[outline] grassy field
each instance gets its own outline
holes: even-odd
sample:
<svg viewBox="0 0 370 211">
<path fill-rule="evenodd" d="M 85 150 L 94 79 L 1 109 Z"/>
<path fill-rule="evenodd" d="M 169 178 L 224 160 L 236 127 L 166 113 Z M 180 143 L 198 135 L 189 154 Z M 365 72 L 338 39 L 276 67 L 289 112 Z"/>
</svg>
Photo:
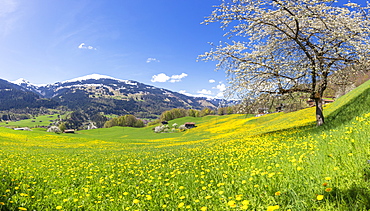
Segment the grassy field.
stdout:
<svg viewBox="0 0 370 211">
<path fill-rule="evenodd" d="M 0 210 L 253 210 L 370 210 L 370 204 L 370 81 L 325 107 L 325 114 L 329 123 L 323 127 L 315 127 L 314 108 L 305 109 L 294 113 L 279 113 L 249 118 L 245 115 L 211 116 L 200 118 L 189 117 L 172 120 L 169 124 L 177 123 L 179 125 L 189 121 L 195 122 L 197 127 L 182 133 L 154 133 L 151 128 L 127 128 L 117 127 L 84 131 L 80 131 L 76 134 L 53 134 L 38 130 L 30 131 L 15 131 L 5 128 L 0 129 Z"/>
<path fill-rule="evenodd" d="M 58 114 L 53 114 L 55 115 L 44 115 L 36 117 L 31 119 L 27 119 L 18 121 L 5 122 L 0 122 L 0 126 L 15 127 L 27 127 L 31 128 L 39 126 L 48 126 L 53 120 L 58 119 Z"/>
</svg>

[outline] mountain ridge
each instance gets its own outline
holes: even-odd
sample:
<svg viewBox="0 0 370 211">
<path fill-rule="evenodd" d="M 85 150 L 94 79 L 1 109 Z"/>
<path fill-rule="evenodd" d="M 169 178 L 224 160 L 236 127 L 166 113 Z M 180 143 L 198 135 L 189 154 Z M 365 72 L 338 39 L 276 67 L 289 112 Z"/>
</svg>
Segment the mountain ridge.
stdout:
<svg viewBox="0 0 370 211">
<path fill-rule="evenodd" d="M 81 110 L 93 113 L 96 112 L 102 112 L 106 114 L 115 114 L 119 115 L 128 114 L 132 114 L 142 116 L 151 116 L 158 115 L 164 111 L 174 108 L 202 109 L 206 107 L 216 109 L 221 100 L 215 99 L 211 100 L 204 97 L 194 97 L 185 95 L 180 93 L 131 80 L 127 80 L 117 79 L 109 76 L 97 74 L 92 74 L 56 83 L 43 85 L 37 85 L 33 84 L 27 80 L 22 78 L 10 83 L 14 84 L 17 90 L 22 89 L 23 92 L 27 91 L 39 95 L 38 99 L 46 98 L 59 106 L 65 106 L 72 110 Z"/>
</svg>

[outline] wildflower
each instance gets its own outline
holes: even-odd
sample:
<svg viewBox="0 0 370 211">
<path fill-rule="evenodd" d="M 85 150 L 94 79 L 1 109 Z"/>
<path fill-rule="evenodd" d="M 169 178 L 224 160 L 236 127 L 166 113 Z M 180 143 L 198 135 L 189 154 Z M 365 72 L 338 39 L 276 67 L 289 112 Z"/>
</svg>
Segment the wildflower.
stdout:
<svg viewBox="0 0 370 211">
<path fill-rule="evenodd" d="M 137 199 L 134 199 L 133 202 L 135 204 L 139 203 L 141 201 Z"/>
<path fill-rule="evenodd" d="M 326 186 L 328 185 L 328 183 L 324 183 L 321 185 Z"/>
<path fill-rule="evenodd" d="M 332 188 L 326 188 L 325 191 L 328 192 L 332 191 Z"/>
<path fill-rule="evenodd" d="M 178 204 L 178 208 L 182 208 L 184 205 L 184 203 L 182 202 Z"/>
<path fill-rule="evenodd" d="M 205 198 L 205 199 L 209 199 L 213 197 L 209 195 L 208 194 Z"/>
<path fill-rule="evenodd" d="M 236 206 L 236 202 L 233 200 L 232 200 L 227 203 L 227 204 L 232 207 L 235 207 Z"/>
<path fill-rule="evenodd" d="M 201 207 L 200 210 L 202 211 L 206 211 L 207 209 L 207 207 Z"/>
<path fill-rule="evenodd" d="M 248 205 L 245 205 L 241 206 L 241 209 L 245 210 L 248 209 Z"/>
<path fill-rule="evenodd" d="M 62 206 L 57 206 L 56 209 L 58 210 L 62 209 Z"/>
<path fill-rule="evenodd" d="M 275 196 L 280 196 L 281 194 L 280 190 L 279 192 L 278 190 L 276 193 L 275 191 Z"/>
<path fill-rule="evenodd" d="M 26 211 L 27 209 L 23 207 L 18 207 L 19 210 Z"/>
<path fill-rule="evenodd" d="M 279 205 L 274 205 L 276 206 L 268 206 L 267 211 L 272 211 L 276 210 L 280 208 Z"/>
<path fill-rule="evenodd" d="M 244 205 L 249 205 L 249 201 L 247 200 L 243 200 L 242 203 Z"/>
<path fill-rule="evenodd" d="M 315 199 L 319 200 L 319 201 L 323 199 L 325 197 L 322 195 L 317 195 L 317 198 Z"/>
<path fill-rule="evenodd" d="M 325 180 L 329 180 L 327 181 L 331 180 L 331 177 L 325 177 Z"/>
<path fill-rule="evenodd" d="M 0 205 L 5 205 L 5 203 L 4 202 L 0 202 Z"/>
</svg>

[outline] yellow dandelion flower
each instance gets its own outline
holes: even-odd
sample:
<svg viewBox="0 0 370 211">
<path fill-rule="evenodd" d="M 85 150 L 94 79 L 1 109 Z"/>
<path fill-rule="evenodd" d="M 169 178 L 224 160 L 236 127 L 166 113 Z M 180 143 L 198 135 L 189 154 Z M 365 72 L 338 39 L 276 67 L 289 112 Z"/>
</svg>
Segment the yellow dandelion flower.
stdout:
<svg viewBox="0 0 370 211">
<path fill-rule="evenodd" d="M 178 208 L 182 208 L 184 205 L 184 203 L 182 202 L 178 204 Z"/>
<path fill-rule="evenodd" d="M 275 196 L 280 196 L 281 194 L 280 190 L 279 192 L 278 190 L 276 193 L 275 191 Z"/>
<path fill-rule="evenodd" d="M 242 203 L 244 205 L 249 205 L 251 203 L 247 200 L 243 200 Z"/>
<path fill-rule="evenodd" d="M 57 206 L 56 209 L 58 210 L 62 209 L 62 206 Z"/>
<path fill-rule="evenodd" d="M 327 181 L 331 180 L 331 177 L 325 177 L 325 180 L 329 180 Z"/>
<path fill-rule="evenodd" d="M 325 191 L 327 192 L 331 192 L 332 190 L 332 188 L 326 188 Z"/>
<path fill-rule="evenodd" d="M 137 199 L 134 199 L 133 202 L 135 204 L 139 203 L 141 201 Z"/>
<path fill-rule="evenodd" d="M 233 200 L 232 200 L 227 203 L 227 204 L 232 207 L 236 205 L 236 202 Z"/>
<path fill-rule="evenodd" d="M 28 209 L 23 207 L 18 207 L 19 210 L 26 211 Z"/>
<path fill-rule="evenodd" d="M 274 205 L 276 206 L 268 206 L 267 211 L 272 211 L 276 210 L 280 208 L 279 205 Z"/>
<path fill-rule="evenodd" d="M 202 211 L 206 211 L 207 209 L 207 207 L 201 207 L 200 210 Z"/>
<path fill-rule="evenodd" d="M 209 199 L 213 197 L 209 195 L 208 194 L 205 198 L 205 199 Z"/>
<path fill-rule="evenodd" d="M 0 205 L 5 205 L 5 203 L 4 202 L 0 202 Z"/>
<path fill-rule="evenodd" d="M 316 199 L 320 201 L 321 200 L 325 197 L 322 195 L 317 195 Z"/>
</svg>

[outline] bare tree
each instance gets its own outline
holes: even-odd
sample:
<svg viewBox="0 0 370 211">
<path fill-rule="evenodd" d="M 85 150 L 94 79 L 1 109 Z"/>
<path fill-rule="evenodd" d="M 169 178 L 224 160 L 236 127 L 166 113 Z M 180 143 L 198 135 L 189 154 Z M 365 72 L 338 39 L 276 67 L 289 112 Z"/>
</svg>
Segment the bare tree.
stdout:
<svg viewBox="0 0 370 211">
<path fill-rule="evenodd" d="M 370 24 L 368 12 L 369 7 L 363 7 L 354 3 L 348 3 L 342 6 L 332 0 L 224 0 L 203 23 L 207 24 L 214 22 L 219 22 L 232 42 L 219 45 L 199 57 L 204 60 L 218 61 L 217 68 L 225 70 L 228 76 L 230 85 L 229 92 L 241 94 L 243 98 L 255 99 L 261 95 L 282 95 L 297 92 L 308 93 L 316 103 L 316 115 L 317 125 L 324 124 L 322 101 L 323 94 L 328 84 L 328 77 L 334 74 L 340 74 L 344 71 L 337 71 L 351 65 L 366 63 L 369 55 L 370 47 L 369 42 Z"/>
</svg>

